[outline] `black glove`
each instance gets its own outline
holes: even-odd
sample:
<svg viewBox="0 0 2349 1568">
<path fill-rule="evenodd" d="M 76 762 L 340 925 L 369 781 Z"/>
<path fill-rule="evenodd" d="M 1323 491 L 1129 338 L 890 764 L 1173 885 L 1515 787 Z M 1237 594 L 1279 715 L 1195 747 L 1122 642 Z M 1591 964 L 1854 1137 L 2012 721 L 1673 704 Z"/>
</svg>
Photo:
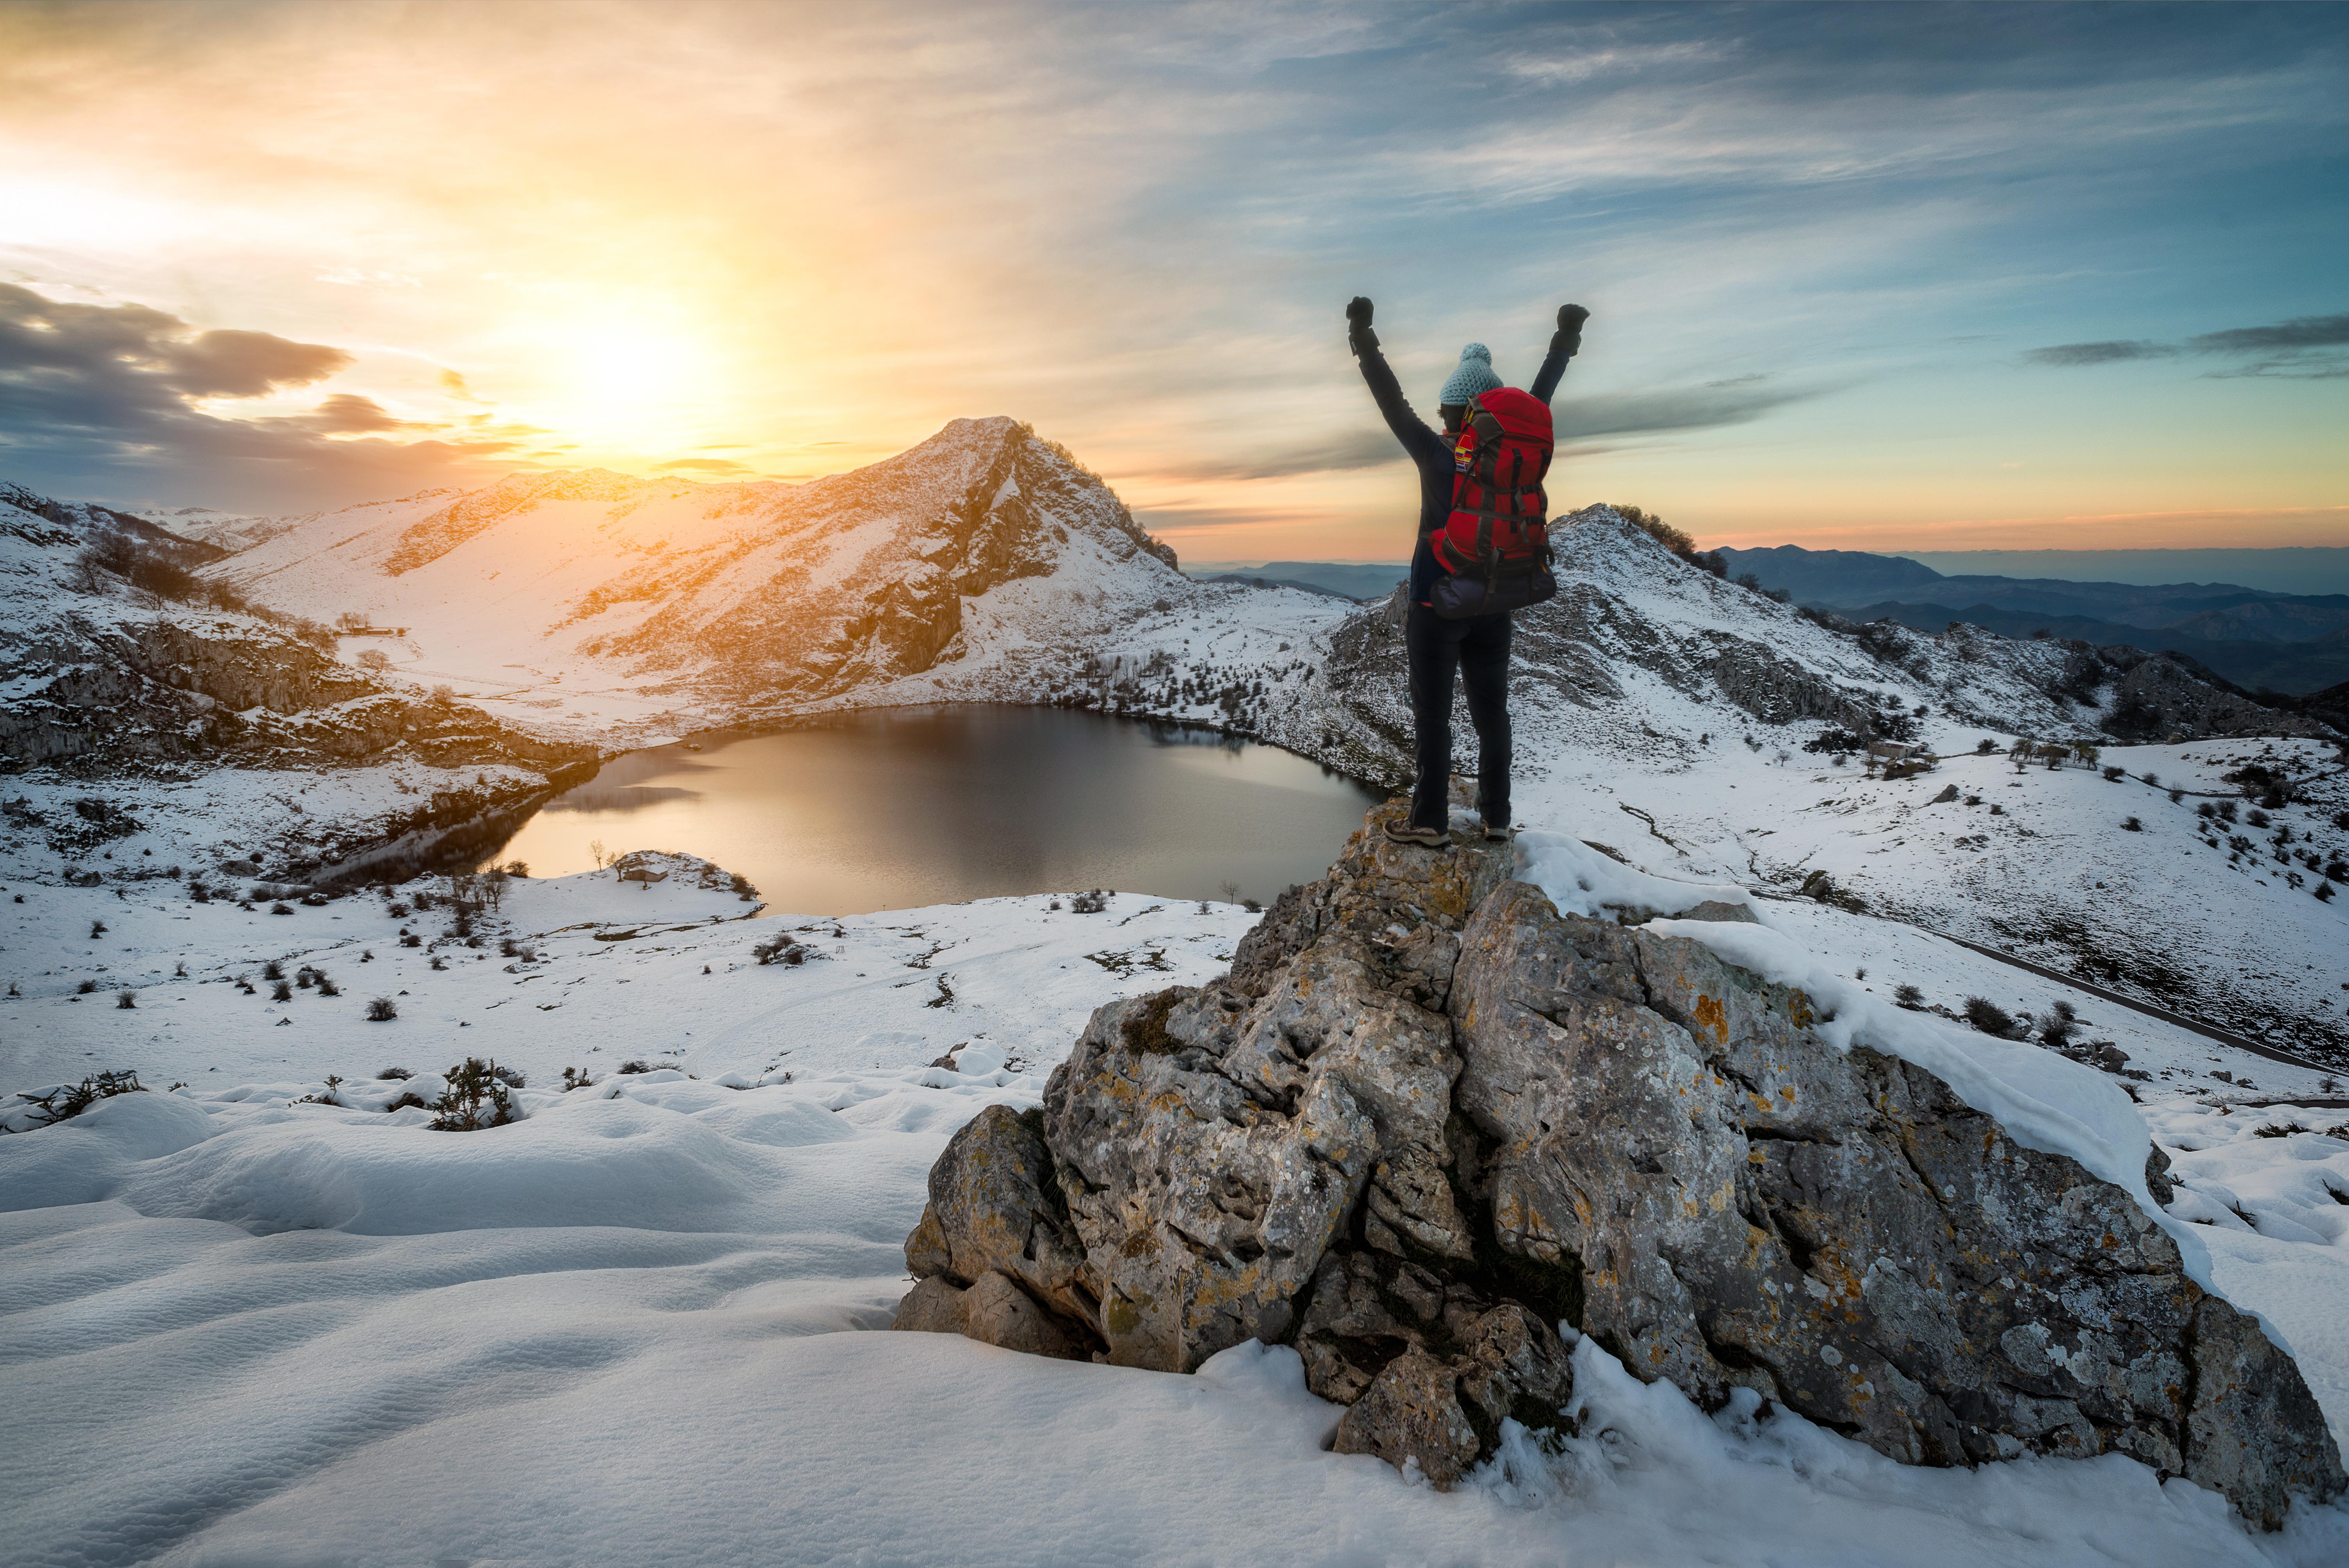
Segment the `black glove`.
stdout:
<svg viewBox="0 0 2349 1568">
<path fill-rule="evenodd" d="M 1569 356 L 1579 353 L 1581 346 L 1581 330 L 1591 313 L 1586 308 L 1573 303 L 1559 306 L 1557 319 L 1557 330 L 1552 340 L 1552 351 L 1562 350 Z"/>
<path fill-rule="evenodd" d="M 1373 304 L 1368 297 L 1355 296 L 1346 307 L 1346 315 L 1350 325 L 1349 338 L 1350 345 L 1358 356 L 1366 351 L 1377 351 L 1380 343 L 1371 328 Z"/>
</svg>

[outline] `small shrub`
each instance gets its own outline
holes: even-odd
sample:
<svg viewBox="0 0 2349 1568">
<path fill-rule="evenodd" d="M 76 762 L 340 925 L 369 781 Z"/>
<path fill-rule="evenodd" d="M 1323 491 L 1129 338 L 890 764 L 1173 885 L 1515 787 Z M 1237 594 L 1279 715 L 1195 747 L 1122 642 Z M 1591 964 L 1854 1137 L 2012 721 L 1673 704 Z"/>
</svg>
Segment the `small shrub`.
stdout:
<svg viewBox="0 0 2349 1568">
<path fill-rule="evenodd" d="M 90 938 L 94 939 L 108 934 L 109 929 L 102 920 L 93 921 L 89 933 Z"/>
<path fill-rule="evenodd" d="M 366 1009 L 366 1016 L 368 1021 L 392 1021 L 398 1016 L 396 1003 L 390 997 L 379 995 L 369 1000 Z"/>
<path fill-rule="evenodd" d="M 563 1088 L 565 1092 L 593 1086 L 593 1079 L 587 1071 L 566 1066 L 563 1070 Z"/>
<path fill-rule="evenodd" d="M 399 944 L 404 947 L 414 948 L 421 946 L 421 937 L 416 933 L 403 933 L 398 939 Z"/>
<path fill-rule="evenodd" d="M 287 981 L 280 979 L 274 984 L 271 999 L 275 1002 L 285 1002 L 292 1000 L 293 987 Z"/>
<path fill-rule="evenodd" d="M 2013 1016 L 1985 998 L 1978 996 L 1968 996 L 1963 1006 L 1963 1015 L 1970 1024 L 1982 1032 L 2002 1037 L 2010 1037 L 2015 1027 L 2015 1020 Z"/>
<path fill-rule="evenodd" d="M 136 994 L 130 987 L 124 987 L 117 992 L 117 1009 L 121 1010 L 128 1010 L 136 1008 Z"/>
<path fill-rule="evenodd" d="M 2211 819 L 2217 815 L 2216 809 L 2212 802 L 2205 800 L 2198 804 L 2197 812 L 2198 819 Z"/>
<path fill-rule="evenodd" d="M 1992 803 L 1988 809 L 1988 814 L 1997 816 L 2005 815 L 2002 805 L 1998 803 Z"/>
<path fill-rule="evenodd" d="M 2220 819 L 2230 823 L 2236 822 L 2238 815 L 2237 802 L 2230 798 L 2217 803 L 2216 813 Z"/>
<path fill-rule="evenodd" d="M 273 981 L 284 978 L 284 971 L 281 962 L 274 960 L 265 962 L 262 971 L 263 978 Z"/>
<path fill-rule="evenodd" d="M 435 954 L 429 960 L 429 967 L 435 971 L 444 970 L 447 966 L 445 957 Z"/>
<path fill-rule="evenodd" d="M 2124 819 L 2120 825 L 2123 830 L 2135 832 L 2143 830 L 2143 826 L 2140 820 L 2133 815 Z"/>
<path fill-rule="evenodd" d="M 1263 906 L 1259 901 L 1253 897 L 1247 897 L 1241 901 L 1242 907 L 1247 912 L 1252 913 L 1260 913 Z"/>
<path fill-rule="evenodd" d="M 2182 789 L 2173 788 L 2168 791 L 2168 797 L 2171 803 L 2181 803 L 2184 797 L 2185 792 Z"/>
<path fill-rule="evenodd" d="M 273 903 L 269 913 L 274 915 L 291 915 L 294 912 L 293 907 L 281 900 Z"/>
<path fill-rule="evenodd" d="M 376 1075 L 378 1081 L 406 1081 L 411 1079 L 414 1076 L 412 1071 L 402 1067 L 391 1066 L 384 1068 Z"/>
<path fill-rule="evenodd" d="M 2312 895 L 2319 902 L 2331 903 L 2334 898 L 2333 884 L 2328 881 L 2319 881 Z"/>
<path fill-rule="evenodd" d="M 2126 776 L 2126 769 L 2116 765 L 2107 765 L 2101 769 L 2102 778 L 2107 781 L 2116 781 Z"/>
<path fill-rule="evenodd" d="M 1072 913 L 1102 913 L 1107 907 L 1106 896 L 1101 890 L 1093 890 L 1071 895 L 1070 908 Z"/>
<path fill-rule="evenodd" d="M 407 1109 L 432 1109 L 431 1105 L 413 1091 L 407 1091 L 400 1094 L 385 1106 L 386 1113 L 394 1112 Z"/>
<path fill-rule="evenodd" d="M 642 1075 L 656 1070 L 655 1066 L 641 1058 L 633 1058 L 618 1066 L 617 1073 L 624 1076 Z"/>
<path fill-rule="evenodd" d="M 145 1092 L 134 1070 L 120 1069 L 87 1077 L 77 1085 L 61 1087 L 44 1096 L 21 1096 L 33 1103 L 29 1114 L 38 1118 L 36 1126 L 45 1126 L 77 1117 L 98 1100 L 129 1092 Z"/>
<path fill-rule="evenodd" d="M 1896 1005 L 1907 1010 L 1921 1010 L 1924 1006 L 1924 996 L 1920 988 L 1913 984 L 1904 984 L 1896 987 L 1894 995 Z"/>
<path fill-rule="evenodd" d="M 77 994 L 81 995 L 94 994 L 98 988 L 98 983 L 93 978 L 87 978 L 78 983 L 77 989 Z"/>
<path fill-rule="evenodd" d="M 509 936 L 501 939 L 499 949 L 501 955 L 512 957 L 516 955 L 516 944 L 513 938 Z"/>
<path fill-rule="evenodd" d="M 2001 748 L 1994 738 L 1983 737 L 1978 742 L 1975 749 L 1976 755 L 1986 756 L 1996 754 Z"/>
<path fill-rule="evenodd" d="M 2151 771 L 2147 771 L 2139 776 L 2142 781 L 2148 786 L 2158 787 L 2158 779 L 2157 774 Z"/>
<path fill-rule="evenodd" d="M 2251 809 L 2246 815 L 2244 820 L 2250 826 L 2259 829 L 2264 829 L 2270 826 L 2271 820 L 2264 810 Z"/>
<path fill-rule="evenodd" d="M 778 934 L 755 944 L 752 953 L 758 963 L 762 965 L 776 963 L 795 965 L 804 963 L 809 955 L 809 951 L 787 934 Z"/>
<path fill-rule="evenodd" d="M 492 1061 L 472 1057 L 448 1070 L 446 1090 L 429 1108 L 436 1113 L 429 1126 L 434 1130 L 455 1131 L 482 1130 L 520 1120 L 520 1114 L 513 1104 L 506 1078 Z"/>
</svg>

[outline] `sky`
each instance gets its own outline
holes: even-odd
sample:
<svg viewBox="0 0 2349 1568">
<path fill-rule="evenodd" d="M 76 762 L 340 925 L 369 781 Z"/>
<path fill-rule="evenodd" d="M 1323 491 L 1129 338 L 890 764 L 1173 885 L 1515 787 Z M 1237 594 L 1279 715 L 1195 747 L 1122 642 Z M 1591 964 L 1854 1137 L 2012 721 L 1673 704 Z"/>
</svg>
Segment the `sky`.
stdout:
<svg viewBox="0 0 2349 1568">
<path fill-rule="evenodd" d="M 369 4 L 286 4 L 0 5 L 0 477 L 74 500 L 286 513 L 491 480 L 517 468 L 606 467 L 646 476 L 800 481 L 901 451 L 957 416 L 1014 415 L 1074 450 L 1188 559 L 1396 560 L 1408 552 L 1416 491 L 1345 347 L 1343 303 L 1359 293 L 1422 413 L 1471 338 L 1523 386 L 1565 301 L 1594 313 L 1559 395 L 1553 504 L 1640 503 L 1712 544 L 1926 550 L 2349 545 L 2349 6 L 1767 5 Z"/>
</svg>

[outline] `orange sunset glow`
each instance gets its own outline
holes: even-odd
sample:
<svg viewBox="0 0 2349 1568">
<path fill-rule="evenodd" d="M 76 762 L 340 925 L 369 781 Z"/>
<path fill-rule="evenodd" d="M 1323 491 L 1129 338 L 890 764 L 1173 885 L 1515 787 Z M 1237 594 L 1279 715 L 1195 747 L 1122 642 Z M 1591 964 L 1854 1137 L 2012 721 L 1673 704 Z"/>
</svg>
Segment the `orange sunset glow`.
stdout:
<svg viewBox="0 0 2349 1568">
<path fill-rule="evenodd" d="M 1772 75 L 1816 40 L 1693 11 L 1639 23 L 1687 45 L 1539 30 L 1473 113 L 1443 65 L 1390 82 L 1375 51 L 1396 18 L 1370 8 L 1288 15 L 1258 30 L 1212 8 L 1037 27 L 1020 8 L 360 5 L 14 6 L 0 14 L 0 280 L 44 308 L 160 312 L 172 333 L 263 333 L 338 355 L 332 367 L 183 400 L 162 439 L 88 425 L 75 456 L 27 430 L 9 438 L 54 458 L 45 482 L 113 500 L 269 511 L 316 507 L 543 466 L 797 481 L 899 451 L 957 416 L 1009 413 L 1070 446 L 1185 554 L 1386 559 L 1401 553 L 1402 478 L 1353 382 L 1336 307 L 1370 292 L 1399 369 L 1428 397 L 1464 337 L 1490 341 L 1505 378 L 1529 376 L 1557 302 L 1588 303 L 1595 324 L 1559 397 L 1564 499 L 1640 500 L 1713 542 L 1939 550 L 2349 543 L 2340 438 L 2349 389 L 2323 329 L 2277 354 L 2202 352 L 2209 340 L 2335 319 L 2343 210 L 2298 172 L 2340 124 L 2303 57 L 2258 66 L 2178 111 L 2165 57 L 2112 55 L 2103 78 L 2004 93 L 1995 122 L 1963 113 L 1964 61 L 1902 111 Z M 238 428 L 271 430 L 282 458 L 233 458 Z M 2031 170 L 2030 193 L 1991 200 L 1982 174 Z M 2058 127 L 2091 99 L 2105 119 L 2085 139 Z"/>
</svg>

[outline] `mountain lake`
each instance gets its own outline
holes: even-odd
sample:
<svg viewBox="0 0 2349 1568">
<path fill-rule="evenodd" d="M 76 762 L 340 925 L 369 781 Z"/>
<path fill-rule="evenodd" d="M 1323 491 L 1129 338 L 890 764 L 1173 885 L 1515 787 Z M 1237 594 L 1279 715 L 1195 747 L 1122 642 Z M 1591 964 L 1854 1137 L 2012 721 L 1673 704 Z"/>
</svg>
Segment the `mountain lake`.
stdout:
<svg viewBox="0 0 2349 1568">
<path fill-rule="evenodd" d="M 547 801 L 490 859 L 523 861 L 534 876 L 592 871 L 596 854 L 655 849 L 695 854 L 747 877 L 775 913 L 842 915 L 996 896 L 1104 888 L 1190 899 L 1253 897 L 1268 903 L 1287 886 L 1320 875 L 1380 794 L 1282 749 L 1198 729 L 1055 708 L 974 706 L 859 711 L 789 731 L 655 748 L 610 759 L 594 779 Z"/>
</svg>

